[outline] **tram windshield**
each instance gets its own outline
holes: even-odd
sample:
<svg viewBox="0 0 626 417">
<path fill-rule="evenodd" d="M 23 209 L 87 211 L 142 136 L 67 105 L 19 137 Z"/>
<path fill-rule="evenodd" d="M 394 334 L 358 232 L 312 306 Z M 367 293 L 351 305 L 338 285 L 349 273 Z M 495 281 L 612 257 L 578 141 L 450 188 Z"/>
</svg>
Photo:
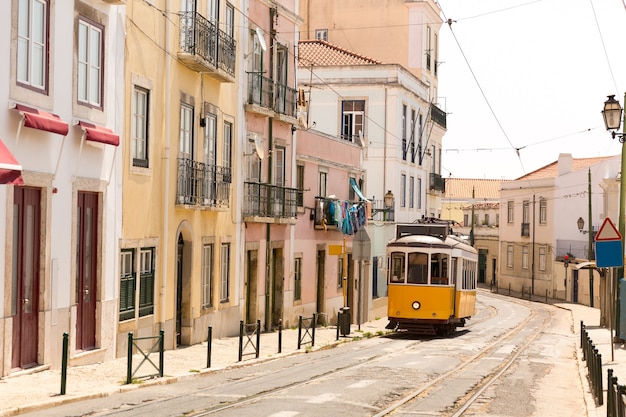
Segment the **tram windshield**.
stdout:
<svg viewBox="0 0 626 417">
<path fill-rule="evenodd" d="M 448 266 L 449 258 L 448 254 L 440 253 L 436 253 L 431 255 L 431 284 L 436 285 L 448 285 L 449 281 L 448 270 Z"/>
<path fill-rule="evenodd" d="M 391 283 L 404 283 L 405 271 L 405 253 L 395 252 L 391 254 L 390 261 L 390 275 L 389 279 Z"/>
<path fill-rule="evenodd" d="M 424 253 L 409 253 L 408 258 L 408 265 L 409 263 L 408 272 L 408 283 L 419 284 L 428 284 L 428 255 Z"/>
</svg>

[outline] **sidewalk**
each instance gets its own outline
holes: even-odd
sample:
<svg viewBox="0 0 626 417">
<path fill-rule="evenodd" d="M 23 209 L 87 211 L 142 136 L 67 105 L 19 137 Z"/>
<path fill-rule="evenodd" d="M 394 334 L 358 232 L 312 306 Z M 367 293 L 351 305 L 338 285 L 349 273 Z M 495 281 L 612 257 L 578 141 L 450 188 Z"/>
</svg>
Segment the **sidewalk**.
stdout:
<svg viewBox="0 0 626 417">
<path fill-rule="evenodd" d="M 92 398 L 104 397 L 114 393 L 137 389 L 145 386 L 159 384 L 169 384 L 195 375 L 219 371 L 230 367 L 243 366 L 300 353 L 327 348 L 337 344 L 369 337 L 374 337 L 389 332 L 384 328 L 388 322 L 387 317 L 360 325 L 351 325 L 350 335 L 345 337 L 340 335 L 337 341 L 337 326 L 317 327 L 315 331 L 315 345 L 311 346 L 311 335 L 302 330 L 301 347 L 298 351 L 298 329 L 283 329 L 281 333 L 281 353 L 278 353 L 279 339 L 279 331 L 260 334 L 259 358 L 255 358 L 254 345 L 247 344 L 246 335 L 243 339 L 244 350 L 242 358 L 239 362 L 239 336 L 212 340 L 211 349 L 211 367 L 206 369 L 208 347 L 207 342 L 164 352 L 164 377 L 144 379 L 137 376 L 157 373 L 156 369 L 146 361 L 133 378 L 139 382 L 126 385 L 127 365 L 127 357 L 92 365 L 67 367 L 66 394 L 61 396 L 61 370 L 26 371 L 0 379 L 0 417 L 12 416 L 44 409 L 66 403 Z M 133 371 L 143 358 L 140 354 L 134 354 L 133 359 Z M 150 354 L 150 359 L 158 366 L 159 354 Z"/>
<path fill-rule="evenodd" d="M 279 333 L 275 332 L 261 334 L 259 359 L 255 358 L 253 346 L 247 345 L 244 335 L 244 356 L 239 362 L 239 337 L 213 339 L 211 347 L 211 367 L 207 368 L 207 342 L 164 352 L 164 378 L 141 379 L 137 376 L 156 373 L 156 369 L 148 363 L 144 363 L 135 377 L 140 382 L 126 385 L 127 361 L 125 357 L 99 364 L 71 367 L 67 369 L 66 394 L 61 396 L 61 370 L 43 370 L 39 372 L 26 371 L 0 380 L 0 417 L 13 416 L 83 399 L 103 397 L 119 392 L 137 389 L 148 385 L 173 383 L 181 379 L 238 366 L 243 366 L 309 351 L 322 349 L 341 343 L 384 334 L 387 317 L 360 325 L 360 331 L 353 323 L 349 337 L 338 336 L 336 326 L 317 327 L 315 331 L 315 346 L 310 346 L 310 335 L 305 337 L 298 351 L 298 329 L 284 329 L 281 333 L 281 353 L 278 353 Z M 614 361 L 611 360 L 611 336 L 608 329 L 599 327 L 600 311 L 595 308 L 548 299 L 547 303 L 572 312 L 572 330 L 576 335 L 576 356 L 589 416 L 596 417 L 606 417 L 607 369 L 612 368 L 620 383 L 626 383 L 626 346 L 614 345 Z M 582 352 L 580 348 L 580 320 L 585 324 L 588 334 L 602 355 L 603 385 L 605 400 L 603 406 L 597 406 L 590 389 L 586 365 L 582 360 Z M 142 356 L 138 354 L 133 356 L 133 370 L 141 362 Z M 531 301 L 546 303 L 545 298 L 533 297 Z M 158 366 L 158 353 L 149 356 Z M 511 293 L 511 297 L 521 298 L 521 294 Z M 509 293 L 500 292 L 503 297 Z M 478 290 L 487 292 L 489 288 Z"/>
</svg>

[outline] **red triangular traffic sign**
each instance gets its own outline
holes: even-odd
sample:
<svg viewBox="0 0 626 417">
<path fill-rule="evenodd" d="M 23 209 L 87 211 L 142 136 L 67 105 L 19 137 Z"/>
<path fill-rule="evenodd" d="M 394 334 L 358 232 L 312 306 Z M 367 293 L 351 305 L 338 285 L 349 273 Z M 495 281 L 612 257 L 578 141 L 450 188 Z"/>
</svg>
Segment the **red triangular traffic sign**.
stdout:
<svg viewBox="0 0 626 417">
<path fill-rule="evenodd" d="M 607 217 L 602 224 L 598 232 L 595 237 L 595 241 L 610 241 L 621 240 L 621 235 L 611 220 Z"/>
</svg>

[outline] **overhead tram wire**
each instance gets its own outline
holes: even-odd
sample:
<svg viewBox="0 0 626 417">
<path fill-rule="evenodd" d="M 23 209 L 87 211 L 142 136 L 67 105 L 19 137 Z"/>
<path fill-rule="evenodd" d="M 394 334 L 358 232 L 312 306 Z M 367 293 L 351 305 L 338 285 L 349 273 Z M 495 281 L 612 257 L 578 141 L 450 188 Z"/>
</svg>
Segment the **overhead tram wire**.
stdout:
<svg viewBox="0 0 626 417">
<path fill-rule="evenodd" d="M 613 71 L 609 58 L 604 40 L 595 9 L 593 4 L 593 0 L 589 0 L 590 2 L 591 8 L 593 12 L 594 18 L 600 39 L 602 44 L 603 52 L 604 52 L 608 67 L 615 88 L 616 96 L 620 90 L 617 87 L 617 85 Z M 622 1 L 626 10 L 626 0 L 622 0 Z"/>
<path fill-rule="evenodd" d="M 489 109 L 497 124 L 510 146 L 516 153 L 521 166 L 524 173 L 526 170 L 523 163 L 519 152 L 522 148 L 515 147 L 509 137 L 497 116 L 484 91 L 475 73 L 472 68 L 466 55 L 462 48 L 458 39 L 455 33 L 452 28 L 452 23 L 456 22 L 446 16 L 442 8 L 442 14 L 444 14 L 444 18 L 447 23 L 451 33 L 458 47 L 460 52 L 463 57 L 472 76 L 483 98 Z"/>
</svg>

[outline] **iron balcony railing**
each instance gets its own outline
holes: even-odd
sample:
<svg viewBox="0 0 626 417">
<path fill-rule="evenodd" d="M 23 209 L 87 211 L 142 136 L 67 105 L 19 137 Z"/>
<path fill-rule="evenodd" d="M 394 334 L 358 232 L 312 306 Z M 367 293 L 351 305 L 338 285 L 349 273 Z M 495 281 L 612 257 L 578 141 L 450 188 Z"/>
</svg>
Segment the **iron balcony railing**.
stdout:
<svg viewBox="0 0 626 417">
<path fill-rule="evenodd" d="M 244 182 L 244 187 L 243 216 L 250 216 L 272 218 L 297 218 L 298 200 L 302 190 L 268 184 L 253 182 Z"/>
<path fill-rule="evenodd" d="M 208 207 L 229 207 L 230 187 L 232 180 L 231 168 L 211 165 L 185 158 L 178 158 L 177 204 L 194 205 Z"/>
<path fill-rule="evenodd" d="M 250 72 L 248 75 L 248 104 L 254 104 L 273 111 L 277 113 L 282 114 L 295 118 L 297 107 L 297 90 L 288 86 L 274 82 L 271 78 L 265 77 L 261 72 Z"/>
<path fill-rule="evenodd" d="M 440 174 L 434 173 L 430 173 L 430 177 L 429 188 L 432 191 L 436 191 L 445 192 L 445 180 Z"/>
<path fill-rule="evenodd" d="M 236 42 L 233 37 L 218 28 L 216 24 L 208 20 L 197 12 L 181 12 L 180 17 L 180 49 L 182 53 L 198 57 L 204 62 L 204 66 L 208 69 L 219 69 L 234 77 L 235 73 L 236 51 Z"/>
<path fill-rule="evenodd" d="M 433 121 L 439 125 L 444 128 L 446 128 L 446 113 L 434 104 L 431 104 L 431 116 Z"/>
</svg>

